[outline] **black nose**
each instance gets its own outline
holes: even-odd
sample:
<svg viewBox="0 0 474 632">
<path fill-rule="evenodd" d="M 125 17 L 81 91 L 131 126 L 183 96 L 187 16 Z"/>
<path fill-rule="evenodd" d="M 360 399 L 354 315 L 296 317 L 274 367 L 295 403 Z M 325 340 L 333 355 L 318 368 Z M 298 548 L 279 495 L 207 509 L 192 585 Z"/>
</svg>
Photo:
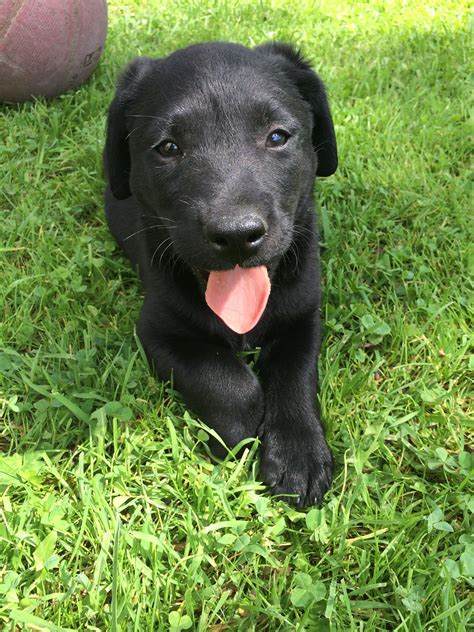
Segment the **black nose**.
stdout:
<svg viewBox="0 0 474 632">
<path fill-rule="evenodd" d="M 263 220 L 258 216 L 252 215 L 236 218 L 228 217 L 223 217 L 208 224 L 206 229 L 207 237 L 211 246 L 215 252 L 221 256 L 234 262 L 239 263 L 253 255 L 255 255 L 263 241 L 266 231 L 266 226 Z"/>
</svg>

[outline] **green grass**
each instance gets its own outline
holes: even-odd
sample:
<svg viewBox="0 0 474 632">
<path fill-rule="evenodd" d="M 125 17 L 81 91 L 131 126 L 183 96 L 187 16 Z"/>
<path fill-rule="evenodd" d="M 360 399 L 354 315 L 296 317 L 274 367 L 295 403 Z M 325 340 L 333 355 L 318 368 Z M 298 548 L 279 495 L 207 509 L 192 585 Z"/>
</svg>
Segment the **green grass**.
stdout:
<svg viewBox="0 0 474 632">
<path fill-rule="evenodd" d="M 270 0 L 219 3 L 181 0 L 142 3 L 111 1 L 108 44 L 102 63 L 88 84 L 53 101 L 2 108 L 0 122 L 1 289 L 3 313 L 0 336 L 0 625 L 5 630 L 223 631 L 422 630 L 450 632 L 468 629 L 474 570 L 474 542 L 470 528 L 474 508 L 472 438 L 469 416 L 472 289 L 467 271 L 474 261 L 469 228 L 468 53 L 467 1 L 301 2 Z M 266 496 L 257 479 L 257 446 L 250 443 L 243 458 L 216 465 L 207 454 L 204 429 L 171 387 L 153 381 L 132 332 L 142 296 L 136 276 L 119 254 L 104 224 L 101 196 L 103 186 L 101 160 L 106 109 L 120 65 L 138 54 L 163 55 L 189 43 L 210 39 L 228 39 L 250 45 L 274 38 L 300 44 L 328 85 L 338 135 L 341 167 L 335 177 L 317 183 L 323 240 L 325 342 L 321 357 L 321 405 L 338 468 L 334 485 L 321 507 L 300 513 Z"/>
</svg>

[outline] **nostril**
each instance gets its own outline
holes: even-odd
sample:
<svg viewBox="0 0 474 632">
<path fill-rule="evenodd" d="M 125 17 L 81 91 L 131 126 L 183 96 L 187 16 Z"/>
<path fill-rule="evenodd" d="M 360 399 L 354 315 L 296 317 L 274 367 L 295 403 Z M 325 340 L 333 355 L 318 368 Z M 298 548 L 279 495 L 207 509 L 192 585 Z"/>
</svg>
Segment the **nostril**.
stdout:
<svg viewBox="0 0 474 632">
<path fill-rule="evenodd" d="M 264 235 L 264 230 L 259 229 L 252 232 L 247 236 L 246 243 L 251 246 L 253 245 L 257 245 L 262 239 Z"/>
<path fill-rule="evenodd" d="M 218 236 L 217 236 L 212 239 L 212 241 L 213 243 L 220 248 L 226 248 L 229 244 L 228 240 L 226 238 Z"/>
<path fill-rule="evenodd" d="M 229 247 L 229 240 L 227 236 L 221 232 L 215 231 L 208 231 L 207 236 L 210 243 L 215 249 L 219 250 L 223 250 Z"/>
</svg>

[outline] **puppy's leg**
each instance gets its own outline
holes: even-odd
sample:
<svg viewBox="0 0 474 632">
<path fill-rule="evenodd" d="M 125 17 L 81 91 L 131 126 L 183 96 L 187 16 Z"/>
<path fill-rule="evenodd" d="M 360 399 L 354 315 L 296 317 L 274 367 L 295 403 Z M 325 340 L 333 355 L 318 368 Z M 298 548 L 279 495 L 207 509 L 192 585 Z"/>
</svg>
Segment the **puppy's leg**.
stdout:
<svg viewBox="0 0 474 632">
<path fill-rule="evenodd" d="M 297 496 L 284 499 L 301 507 L 319 502 L 332 482 L 332 457 L 324 437 L 322 426 L 315 411 L 315 400 L 317 383 L 317 356 L 319 349 L 319 327 L 315 315 L 294 325 L 292 329 L 263 349 L 260 358 L 260 368 L 265 397 L 264 428 L 262 438 L 260 476 L 271 489 L 271 493 L 277 495 L 293 494 Z"/>
<path fill-rule="evenodd" d="M 263 418 L 264 403 L 263 392 L 256 376 L 246 364 L 237 358 L 231 350 L 215 344 L 209 344 L 193 338 L 184 338 L 172 334 L 168 335 L 158 334 L 141 326 L 138 322 L 137 331 L 151 365 L 159 378 L 165 380 L 173 374 L 174 383 L 182 395 L 186 403 L 202 420 L 219 434 L 228 448 L 232 448 L 245 438 L 256 437 Z M 224 457 L 227 452 L 218 441 L 211 437 L 210 442 L 211 449 L 217 456 Z"/>
</svg>

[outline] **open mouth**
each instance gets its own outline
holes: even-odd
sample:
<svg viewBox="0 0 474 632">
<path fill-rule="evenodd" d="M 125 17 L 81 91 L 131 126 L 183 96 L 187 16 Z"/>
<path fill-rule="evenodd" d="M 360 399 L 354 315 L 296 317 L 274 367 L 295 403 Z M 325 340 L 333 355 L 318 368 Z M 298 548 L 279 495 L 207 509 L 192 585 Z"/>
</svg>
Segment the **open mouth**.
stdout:
<svg viewBox="0 0 474 632">
<path fill-rule="evenodd" d="M 205 289 L 205 299 L 208 306 L 232 331 L 241 334 L 246 333 L 255 327 L 260 320 L 265 310 L 271 290 L 270 280 L 267 266 L 262 266 L 243 268 L 237 265 L 230 270 L 198 271 L 199 276 Z"/>
<path fill-rule="evenodd" d="M 200 281 L 207 283 L 209 276 L 212 272 L 228 272 L 238 267 L 244 270 L 250 270 L 256 267 L 265 267 L 271 277 L 272 272 L 275 267 L 275 261 L 273 260 L 267 263 L 261 264 L 258 266 L 244 266 L 246 265 L 239 266 L 238 264 L 232 268 L 222 269 L 209 270 L 202 268 L 192 268 L 194 274 L 198 277 Z"/>
</svg>

